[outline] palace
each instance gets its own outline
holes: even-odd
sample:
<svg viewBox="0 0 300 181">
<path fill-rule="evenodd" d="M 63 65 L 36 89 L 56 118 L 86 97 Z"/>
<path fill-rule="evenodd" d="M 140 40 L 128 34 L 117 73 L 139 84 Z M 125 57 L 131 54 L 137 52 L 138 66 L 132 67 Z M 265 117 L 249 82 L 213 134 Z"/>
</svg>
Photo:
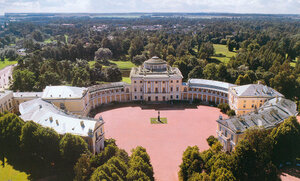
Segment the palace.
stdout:
<svg viewBox="0 0 300 181">
<path fill-rule="evenodd" d="M 70 133 L 81 136 L 86 140 L 91 150 L 95 153 L 99 152 L 104 146 L 104 135 L 103 120 L 97 120 L 84 117 L 93 109 L 101 105 L 116 102 L 142 101 L 151 102 L 179 101 L 181 100 L 192 101 L 197 100 L 211 104 L 228 103 L 231 109 L 235 110 L 237 117 L 232 118 L 225 120 L 218 120 L 218 129 L 217 134 L 226 151 L 232 150 L 244 131 L 246 129 L 255 125 L 261 125 L 267 128 L 280 123 L 289 116 L 296 114 L 294 102 L 284 99 L 283 95 L 271 88 L 259 83 L 240 86 L 224 82 L 202 79 L 190 79 L 186 82 L 182 82 L 183 77 L 179 69 L 168 65 L 165 61 L 157 57 L 153 57 L 145 62 L 142 66 L 134 68 L 130 71 L 131 84 L 120 82 L 96 85 L 89 87 L 55 86 L 47 86 L 43 92 L 14 92 L 7 90 L 0 92 L 0 112 L 11 111 L 20 112 L 22 117 L 25 121 L 32 120 L 44 126 L 54 128 L 60 134 Z M 275 112 L 279 117 L 275 116 Z M 265 117 L 258 119 L 258 117 Z"/>
</svg>

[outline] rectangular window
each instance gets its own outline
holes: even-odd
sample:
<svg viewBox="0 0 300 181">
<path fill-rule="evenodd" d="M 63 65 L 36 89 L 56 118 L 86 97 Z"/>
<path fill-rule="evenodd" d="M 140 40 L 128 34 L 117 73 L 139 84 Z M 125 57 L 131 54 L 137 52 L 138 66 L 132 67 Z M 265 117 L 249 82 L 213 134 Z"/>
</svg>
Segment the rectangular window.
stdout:
<svg viewBox="0 0 300 181">
<path fill-rule="evenodd" d="M 178 97 L 180 96 L 176 95 L 176 99 L 180 98 Z"/>
<path fill-rule="evenodd" d="M 246 105 L 244 103 L 243 108 L 246 108 Z"/>
<path fill-rule="evenodd" d="M 133 82 L 136 83 L 136 81 Z"/>
<path fill-rule="evenodd" d="M 231 140 L 233 140 L 233 134 L 231 134 Z"/>
<path fill-rule="evenodd" d="M 176 91 L 178 92 L 179 91 L 179 87 L 176 87 Z"/>
<path fill-rule="evenodd" d="M 142 83 L 142 81 L 139 82 Z"/>
<path fill-rule="evenodd" d="M 176 83 L 179 83 L 179 80 L 177 80 Z"/>
<path fill-rule="evenodd" d="M 173 99 L 173 96 L 171 94 L 170 99 Z"/>
<path fill-rule="evenodd" d="M 227 137 L 227 130 L 225 130 L 225 137 Z"/>
<path fill-rule="evenodd" d="M 171 86 L 170 91 L 173 92 L 173 87 L 172 88 Z"/>
<path fill-rule="evenodd" d="M 137 98 L 137 96 L 135 96 L 135 101 Z"/>
<path fill-rule="evenodd" d="M 143 99 L 143 96 L 140 96 L 140 99 Z"/>
</svg>

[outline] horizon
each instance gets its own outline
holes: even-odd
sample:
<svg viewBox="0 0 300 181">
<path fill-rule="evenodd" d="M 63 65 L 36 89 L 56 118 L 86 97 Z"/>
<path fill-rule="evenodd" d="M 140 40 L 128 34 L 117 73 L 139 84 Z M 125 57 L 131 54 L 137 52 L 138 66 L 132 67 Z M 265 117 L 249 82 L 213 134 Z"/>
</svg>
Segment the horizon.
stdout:
<svg viewBox="0 0 300 181">
<path fill-rule="evenodd" d="M 39 0 L 0 0 L 0 14 L 11 13 L 102 13 L 108 14 L 115 13 L 219 13 L 252 14 L 278 14 L 282 15 L 287 14 L 299 15 L 300 9 L 300 1 L 296 0 L 277 0 L 273 1 L 271 0 L 253 0 L 249 1 L 245 0 L 240 0 L 236 1 L 232 0 L 226 1 L 218 0 L 211 2 L 207 0 L 200 1 L 200 0 L 146 0 L 101 0 L 101 4 L 96 0 L 87 0 L 83 1 L 79 0 L 47 0 L 43 1 Z"/>
</svg>

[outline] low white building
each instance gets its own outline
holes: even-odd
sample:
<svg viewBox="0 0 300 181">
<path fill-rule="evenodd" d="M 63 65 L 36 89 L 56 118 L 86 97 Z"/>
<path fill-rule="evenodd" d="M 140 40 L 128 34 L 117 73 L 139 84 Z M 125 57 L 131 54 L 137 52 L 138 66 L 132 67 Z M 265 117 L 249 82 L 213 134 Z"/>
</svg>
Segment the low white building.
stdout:
<svg viewBox="0 0 300 181">
<path fill-rule="evenodd" d="M 49 127 L 54 129 L 58 133 L 62 135 L 68 133 L 80 136 L 85 140 L 88 144 L 89 149 L 94 153 L 99 153 L 104 147 L 104 122 L 101 116 L 98 120 L 71 114 L 68 114 L 50 103 L 39 98 L 30 101 L 24 102 L 19 105 L 19 110 L 21 114 L 21 118 L 25 121 L 33 121 L 45 127 Z"/>
</svg>

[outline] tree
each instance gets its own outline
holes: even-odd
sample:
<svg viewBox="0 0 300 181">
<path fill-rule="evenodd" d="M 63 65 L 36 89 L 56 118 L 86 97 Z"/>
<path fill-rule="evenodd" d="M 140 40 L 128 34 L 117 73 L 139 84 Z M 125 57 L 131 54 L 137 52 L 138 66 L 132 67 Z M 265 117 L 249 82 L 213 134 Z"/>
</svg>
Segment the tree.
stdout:
<svg viewBox="0 0 300 181">
<path fill-rule="evenodd" d="M 1 147 L 0 152 L 0 157 L 1 161 L 4 156 L 12 156 L 19 151 L 20 139 L 21 131 L 24 124 L 23 120 L 20 119 L 17 115 L 10 113 L 4 114 L 4 115 L 0 113 L 0 143 Z"/>
<path fill-rule="evenodd" d="M 146 59 L 145 55 L 141 54 L 143 55 L 137 55 L 133 57 L 132 62 L 137 65 L 141 65 Z"/>
<path fill-rule="evenodd" d="M 99 48 L 95 53 L 95 59 L 96 61 L 99 60 L 105 63 L 112 57 L 112 53 L 110 49 L 106 48 Z"/>
<path fill-rule="evenodd" d="M 13 82 L 11 86 L 11 89 L 15 91 L 22 91 L 24 92 L 29 91 L 33 91 L 34 89 L 35 82 L 35 78 L 34 73 L 26 69 L 24 70 L 14 70 L 13 73 Z"/>
<path fill-rule="evenodd" d="M 211 146 L 219 140 L 212 135 L 210 136 L 206 139 L 209 146 Z"/>
<path fill-rule="evenodd" d="M 61 83 L 61 77 L 55 72 L 50 71 L 46 71 L 45 73 L 40 75 L 39 78 L 38 82 L 36 82 L 36 86 L 38 90 L 43 90 L 46 86 L 51 85 L 60 85 Z"/>
<path fill-rule="evenodd" d="M 132 60 L 134 56 L 139 55 L 141 54 L 144 49 L 144 46 L 142 38 L 141 38 L 138 36 L 137 36 L 133 39 L 132 39 L 129 50 L 128 51 L 129 56 Z"/>
<path fill-rule="evenodd" d="M 183 76 L 183 77 L 187 77 L 189 72 L 188 67 L 186 62 L 182 61 L 175 61 L 173 65 L 173 66 L 178 67 L 181 72 Z"/>
<path fill-rule="evenodd" d="M 214 63 L 209 63 L 211 64 L 207 64 L 204 68 L 203 72 L 204 78 L 214 80 L 218 79 L 217 78 L 217 67 L 216 69 L 217 65 Z"/>
<path fill-rule="evenodd" d="M 234 175 L 237 180 L 274 180 L 278 179 L 278 173 L 275 167 L 271 162 L 272 144 L 272 139 L 268 136 L 268 132 L 263 129 L 255 128 L 257 129 L 249 129 L 245 132 L 245 136 L 243 140 L 239 141 L 232 154 L 233 158 L 233 167 L 232 165 Z"/>
<path fill-rule="evenodd" d="M 68 133 L 64 135 L 60 141 L 59 145 L 60 149 L 61 156 L 63 157 L 66 162 L 68 162 L 69 165 L 74 165 L 80 156 L 82 154 L 88 152 L 88 147 L 86 142 L 79 136 L 76 136 Z"/>
<path fill-rule="evenodd" d="M 202 67 L 201 66 L 197 66 L 193 68 L 192 71 L 189 72 L 188 77 L 189 79 L 194 78 L 202 78 L 203 74 Z"/>
<path fill-rule="evenodd" d="M 41 166 L 50 166 L 50 163 L 55 163 L 53 162 L 59 161 L 58 160 L 60 156 L 59 151 L 59 140 L 60 138 L 58 134 L 53 129 L 49 128 L 45 128 L 31 121 L 25 123 L 25 124 L 22 128 L 22 133 L 20 137 L 22 151 L 23 151 L 28 159 L 33 161 L 36 167 Z"/>
<path fill-rule="evenodd" d="M 78 160 L 74 167 L 74 175 L 75 173 L 74 181 L 88 181 L 92 173 L 92 170 L 90 160 L 90 155 L 86 154 L 82 154 L 80 158 Z"/>
<path fill-rule="evenodd" d="M 234 110 L 228 110 L 226 113 L 227 115 L 231 117 L 236 115 Z"/>
<path fill-rule="evenodd" d="M 234 181 L 236 180 L 231 171 L 225 168 L 222 167 L 216 170 L 217 171 L 212 172 L 210 178 L 212 179 L 210 180 L 221 181 L 226 181 L 231 180 L 229 181 Z"/>
<path fill-rule="evenodd" d="M 91 181 L 113 180 L 126 180 L 127 170 L 127 166 L 124 161 L 123 161 L 119 158 L 115 156 L 108 160 L 108 162 L 102 165 L 96 169 L 93 173 L 91 177 Z"/>
<path fill-rule="evenodd" d="M 235 83 L 235 84 L 240 85 L 242 85 L 251 84 L 252 82 L 248 74 L 243 75 L 245 76 L 241 75 L 240 74 L 238 78 Z"/>
<path fill-rule="evenodd" d="M 194 173 L 201 173 L 203 168 L 203 164 L 204 164 L 203 160 L 200 155 L 199 150 L 200 149 L 196 146 L 190 147 L 190 146 L 183 152 L 182 162 L 180 165 L 179 177 L 184 181 L 188 180 Z"/>
<path fill-rule="evenodd" d="M 218 107 L 221 111 L 223 113 L 228 113 L 226 112 L 230 110 L 230 106 L 226 103 L 220 103 L 218 106 Z"/>
<path fill-rule="evenodd" d="M 283 122 L 279 127 L 274 128 L 270 134 L 271 137 L 274 141 L 273 146 L 274 144 L 274 150 L 272 158 L 274 162 L 278 164 L 287 162 L 288 161 L 292 161 L 297 157 L 299 157 L 300 153 L 300 125 L 296 117 L 292 116 L 294 117 L 290 117 Z"/>
<path fill-rule="evenodd" d="M 41 31 L 39 30 L 35 30 L 32 34 L 33 39 L 37 41 L 42 42 L 43 40 L 43 36 Z"/>
<path fill-rule="evenodd" d="M 140 176 L 144 179 L 141 180 L 149 180 L 153 181 L 154 179 L 153 174 L 153 168 L 150 162 L 150 158 L 148 154 L 147 153 L 145 148 L 139 146 L 135 149 L 132 150 L 132 154 L 129 161 L 129 167 L 128 172 L 126 178 L 130 181 L 136 180 L 136 178 Z"/>
<path fill-rule="evenodd" d="M 215 52 L 214 48 L 212 43 L 208 42 L 204 43 L 202 43 L 201 46 L 199 53 L 199 57 L 202 59 L 206 59 L 213 55 Z"/>
<path fill-rule="evenodd" d="M 108 82 L 117 82 L 122 80 L 122 74 L 120 70 L 117 66 L 109 66 L 111 67 L 107 67 L 105 70 L 105 74 L 106 80 Z"/>
</svg>

